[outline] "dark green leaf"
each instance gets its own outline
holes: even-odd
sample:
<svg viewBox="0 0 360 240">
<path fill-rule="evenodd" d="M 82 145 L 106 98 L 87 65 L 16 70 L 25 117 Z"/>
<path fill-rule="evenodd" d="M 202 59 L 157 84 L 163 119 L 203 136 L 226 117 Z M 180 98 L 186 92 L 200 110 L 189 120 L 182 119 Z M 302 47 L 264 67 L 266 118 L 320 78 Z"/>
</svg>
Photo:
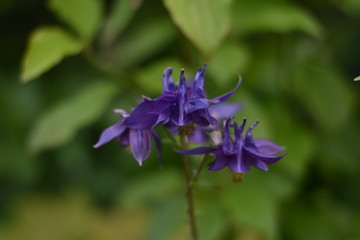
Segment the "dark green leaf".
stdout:
<svg viewBox="0 0 360 240">
<path fill-rule="evenodd" d="M 236 5 L 233 24 L 234 31 L 242 35 L 255 32 L 274 31 L 274 32 L 285 33 L 296 30 L 301 31 L 316 37 L 321 37 L 321 28 L 318 22 L 305 11 L 300 8 L 293 5 L 276 2 L 275 3 L 266 1 L 239 1 Z"/>
</svg>

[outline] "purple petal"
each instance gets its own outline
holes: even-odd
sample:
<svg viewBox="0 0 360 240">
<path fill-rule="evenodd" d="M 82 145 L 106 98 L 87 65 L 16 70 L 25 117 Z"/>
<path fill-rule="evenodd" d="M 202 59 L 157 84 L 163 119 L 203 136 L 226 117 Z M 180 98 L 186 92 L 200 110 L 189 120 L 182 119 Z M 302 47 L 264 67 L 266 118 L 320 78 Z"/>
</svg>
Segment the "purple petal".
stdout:
<svg viewBox="0 0 360 240">
<path fill-rule="evenodd" d="M 217 124 L 217 120 L 210 115 L 207 109 L 201 109 L 191 113 L 188 115 L 192 120 L 194 122 L 199 125 L 204 127 L 210 125 L 216 126 Z"/>
<path fill-rule="evenodd" d="M 121 146 L 122 145 L 124 147 L 128 146 L 129 144 L 129 134 L 130 130 L 128 127 L 121 135 L 117 137 L 117 139 Z"/>
<path fill-rule="evenodd" d="M 243 104 L 237 103 L 220 103 L 222 104 L 215 105 L 211 105 L 209 108 L 209 113 L 214 117 L 219 120 L 221 119 L 225 119 L 227 117 L 234 115 L 241 109 L 242 105 Z"/>
<path fill-rule="evenodd" d="M 233 161 L 234 157 L 233 155 L 227 156 L 229 155 L 223 155 L 219 154 L 221 155 L 216 155 L 217 157 L 214 161 L 209 164 L 208 172 L 209 171 L 215 171 L 220 170 L 226 167 L 230 161 Z"/>
<path fill-rule="evenodd" d="M 160 101 L 166 101 L 170 102 L 175 103 L 177 98 L 178 93 L 176 92 L 167 92 L 163 94 L 155 99 L 155 100 Z"/>
<path fill-rule="evenodd" d="M 160 138 L 156 131 L 153 129 L 151 129 L 151 134 L 155 141 L 157 152 L 157 153 L 159 164 L 162 168 L 163 165 L 162 162 L 161 151 L 162 147 L 162 143 Z"/>
<path fill-rule="evenodd" d="M 253 159 L 256 159 L 264 162 L 268 164 L 272 164 L 278 161 L 285 156 L 286 156 L 286 154 L 278 156 L 272 156 L 268 155 L 258 152 L 257 152 L 252 149 L 251 149 L 244 147 L 245 154 L 249 157 Z"/>
<path fill-rule="evenodd" d="M 129 115 L 125 110 L 121 109 L 114 109 L 113 112 L 116 113 L 120 114 L 123 118 L 127 118 Z"/>
<path fill-rule="evenodd" d="M 242 148 L 244 144 L 244 140 L 242 136 L 242 134 L 244 127 L 246 123 L 246 119 L 244 117 L 242 125 L 239 127 L 238 127 L 236 122 L 231 122 L 231 124 L 230 125 L 234 128 L 235 134 L 234 149 L 235 153 L 237 151 L 241 151 Z"/>
<path fill-rule="evenodd" d="M 233 119 L 233 117 L 229 117 L 224 123 L 224 137 L 222 143 L 222 148 L 225 153 L 231 153 L 233 150 L 233 145 L 232 140 L 230 136 L 229 122 Z"/>
<path fill-rule="evenodd" d="M 266 163 L 262 161 L 253 159 L 254 160 L 251 160 L 252 165 L 259 169 L 264 171 L 268 171 L 268 167 Z"/>
<path fill-rule="evenodd" d="M 209 104 L 217 104 L 226 100 L 238 89 L 241 83 L 241 78 L 239 75 L 239 80 L 235 88 L 231 91 L 225 94 L 220 96 L 213 99 L 208 100 Z"/>
<path fill-rule="evenodd" d="M 141 165 L 142 165 L 143 161 L 147 159 L 151 151 L 151 141 L 150 134 L 148 129 L 130 129 L 129 137 L 130 141 L 130 148 L 133 155 L 137 162 Z"/>
<path fill-rule="evenodd" d="M 143 102 L 135 108 L 135 110 L 131 113 L 129 117 L 124 120 L 124 125 L 125 125 L 131 128 L 147 129 L 153 127 L 156 123 L 158 118 L 158 114 L 153 114 L 150 112 L 157 108 L 165 107 L 161 104 L 157 105 L 157 103 L 158 102 L 145 100 L 144 102 Z"/>
<path fill-rule="evenodd" d="M 246 133 L 245 142 L 245 146 L 249 148 L 251 148 L 257 150 L 257 149 L 252 136 L 252 129 L 256 126 L 258 125 L 259 121 L 257 120 L 256 122 L 249 127 Z"/>
<path fill-rule="evenodd" d="M 228 165 L 230 169 L 231 169 L 236 172 L 240 173 L 244 173 L 250 171 L 250 165 L 249 163 L 243 155 L 244 155 L 243 151 L 241 150 L 237 152 L 236 158 L 235 158 L 231 161 L 229 161 Z"/>
<path fill-rule="evenodd" d="M 105 144 L 114 138 L 115 138 L 119 136 L 125 131 L 127 127 L 122 124 L 122 122 L 119 122 L 104 130 L 101 135 L 98 141 L 93 147 L 96 148 L 100 147 L 101 145 Z"/>
<path fill-rule="evenodd" d="M 166 69 L 165 70 L 163 74 L 163 92 L 172 92 L 176 91 L 176 88 L 171 75 L 172 75 L 172 70 L 174 70 L 170 67 Z"/>
<path fill-rule="evenodd" d="M 186 102 L 185 107 L 184 109 L 186 113 L 190 113 L 195 111 L 198 110 L 203 109 L 207 109 L 209 106 L 206 99 L 195 99 L 197 100 L 193 100 Z"/>
<path fill-rule="evenodd" d="M 216 150 L 216 148 L 210 147 L 200 147 L 196 148 L 187 150 L 174 150 L 177 152 L 183 155 L 195 155 L 208 153 Z"/>
<path fill-rule="evenodd" d="M 280 146 L 269 140 L 263 139 L 254 139 L 254 142 L 259 152 L 268 155 L 272 155 L 277 154 L 284 151 L 285 149 L 281 146 Z"/>
<path fill-rule="evenodd" d="M 193 89 L 193 94 L 192 98 L 196 98 L 194 99 L 201 98 L 205 98 L 204 87 L 204 78 L 205 70 L 207 65 L 205 63 L 203 67 L 203 68 L 199 70 L 198 71 L 195 77 Z"/>
<path fill-rule="evenodd" d="M 209 138 L 202 129 L 197 127 L 197 129 L 196 127 L 190 135 L 188 135 L 189 142 L 190 141 L 199 144 L 204 144 L 208 142 Z"/>
<path fill-rule="evenodd" d="M 186 83 L 185 78 L 184 71 L 182 68 L 180 75 L 180 79 L 178 93 L 179 91 L 177 103 L 178 109 L 177 108 L 178 115 L 174 115 L 178 117 L 174 119 L 175 121 L 173 122 L 179 126 L 187 125 L 186 124 L 184 121 L 184 111 L 186 96 Z"/>
</svg>

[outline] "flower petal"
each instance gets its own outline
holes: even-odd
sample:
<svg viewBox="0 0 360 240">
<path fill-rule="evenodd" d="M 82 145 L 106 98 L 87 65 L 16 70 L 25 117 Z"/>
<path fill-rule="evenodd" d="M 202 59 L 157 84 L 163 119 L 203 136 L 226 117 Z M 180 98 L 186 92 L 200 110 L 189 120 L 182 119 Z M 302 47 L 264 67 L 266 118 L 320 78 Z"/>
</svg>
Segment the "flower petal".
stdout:
<svg viewBox="0 0 360 240">
<path fill-rule="evenodd" d="M 254 139 L 254 142 L 259 152 L 268 155 L 272 155 L 280 153 L 284 151 L 285 150 L 284 147 L 280 146 L 269 140 L 263 139 Z"/>
<path fill-rule="evenodd" d="M 201 98 L 205 98 L 204 85 L 204 77 L 205 71 L 207 64 L 204 64 L 203 68 L 198 70 L 197 74 L 196 74 L 193 87 L 192 98 L 195 99 Z"/>
<path fill-rule="evenodd" d="M 242 148 L 244 144 L 244 140 L 242 136 L 242 133 L 246 123 L 246 118 L 244 118 L 243 121 L 242 125 L 239 126 L 241 127 L 238 127 L 236 122 L 232 122 L 231 124 L 235 131 L 234 152 L 239 151 L 242 149 Z"/>
<path fill-rule="evenodd" d="M 252 149 L 251 149 L 244 147 L 245 154 L 249 157 L 253 159 L 256 159 L 264 162 L 268 164 L 272 164 L 278 161 L 285 156 L 287 155 L 285 154 L 277 156 L 272 156 L 268 155 L 258 152 L 257 152 Z"/>
<path fill-rule="evenodd" d="M 225 119 L 227 117 L 234 115 L 241 109 L 242 105 L 241 103 L 220 103 L 222 104 L 212 105 L 209 108 L 209 113 L 215 118 L 219 120 L 221 119 Z"/>
<path fill-rule="evenodd" d="M 164 101 L 156 102 L 158 101 L 153 101 L 145 100 L 145 101 L 138 105 L 135 109 L 130 115 L 129 117 L 124 120 L 124 125 L 125 125 L 131 128 L 147 129 L 153 127 L 156 123 L 159 116 L 158 117 L 158 114 L 151 113 L 155 111 L 159 111 L 169 106 L 167 105 L 169 104 L 164 104 Z"/>
<path fill-rule="evenodd" d="M 233 115 L 226 120 L 224 122 L 224 135 L 222 143 L 222 149 L 224 152 L 225 153 L 232 153 L 233 149 L 233 144 L 232 140 L 230 136 L 229 122 L 233 119 Z"/>
<path fill-rule="evenodd" d="M 130 128 L 127 128 L 124 132 L 117 137 L 117 139 L 121 146 L 122 145 L 124 147 L 128 146 L 129 144 L 129 134 Z"/>
<path fill-rule="evenodd" d="M 199 144 L 204 144 L 208 142 L 209 138 L 201 128 L 197 127 L 192 131 L 192 133 L 188 135 L 189 142 L 190 141 Z"/>
<path fill-rule="evenodd" d="M 188 100 L 185 104 L 185 108 L 184 109 L 186 113 L 190 113 L 195 111 L 198 110 L 203 109 L 207 109 L 209 107 L 208 103 L 206 99 L 198 99 L 189 101 Z"/>
<path fill-rule="evenodd" d="M 241 83 L 241 78 L 239 75 L 239 80 L 235 88 L 231 91 L 225 94 L 220 96 L 213 99 L 208 100 L 209 104 L 217 104 L 226 100 L 238 89 Z"/>
<path fill-rule="evenodd" d="M 187 150 L 175 150 L 176 152 L 181 154 L 184 155 L 195 155 L 209 153 L 216 150 L 216 148 L 212 147 L 200 147 L 196 148 Z"/>
<path fill-rule="evenodd" d="M 163 74 L 163 92 L 172 92 L 176 91 L 176 88 L 171 75 L 172 75 L 172 70 L 174 70 L 170 67 L 166 68 Z"/>
<path fill-rule="evenodd" d="M 100 147 L 101 145 L 105 144 L 115 138 L 119 136 L 125 131 L 127 127 L 122 124 L 122 122 L 119 122 L 104 130 L 101 135 L 98 141 L 93 147 L 96 148 Z"/>
<path fill-rule="evenodd" d="M 242 150 L 241 150 L 237 152 L 236 156 L 233 160 L 228 163 L 229 168 L 236 172 L 240 173 L 244 173 L 250 171 L 250 165 L 246 158 L 245 159 L 244 154 Z"/>
<path fill-rule="evenodd" d="M 233 155 L 227 156 L 229 155 L 225 155 L 219 154 L 221 155 L 216 155 L 217 157 L 214 161 L 209 164 L 208 172 L 209 171 L 215 171 L 220 170 L 226 167 L 231 160 L 232 162 L 234 157 Z"/>
<path fill-rule="evenodd" d="M 151 149 L 151 141 L 150 134 L 148 129 L 130 129 L 129 137 L 130 139 L 130 148 L 133 155 L 137 162 L 141 165 L 142 165 L 143 161 L 147 159 L 150 153 Z"/>
<path fill-rule="evenodd" d="M 251 162 L 252 165 L 259 169 L 264 171 L 268 171 L 268 167 L 266 163 L 262 161 L 254 159 L 252 159 Z"/>
<path fill-rule="evenodd" d="M 202 109 L 195 111 L 185 116 L 191 117 L 192 121 L 199 125 L 204 127 L 210 125 L 216 126 L 217 124 L 217 120 L 210 115 L 208 111 L 208 109 Z"/>
<path fill-rule="evenodd" d="M 252 136 L 252 129 L 256 126 L 258 125 L 259 121 L 257 120 L 256 122 L 249 127 L 246 133 L 245 141 L 245 145 L 247 148 L 251 148 L 257 150 L 257 149 Z"/>
<path fill-rule="evenodd" d="M 184 120 L 184 116 L 185 112 L 184 113 L 184 108 L 186 97 L 186 83 L 185 78 L 184 71 L 182 68 L 180 75 L 180 79 L 178 92 L 177 107 L 179 109 L 176 109 L 178 114 L 174 116 L 178 116 L 172 121 L 179 126 L 187 125 L 186 124 Z"/>
</svg>

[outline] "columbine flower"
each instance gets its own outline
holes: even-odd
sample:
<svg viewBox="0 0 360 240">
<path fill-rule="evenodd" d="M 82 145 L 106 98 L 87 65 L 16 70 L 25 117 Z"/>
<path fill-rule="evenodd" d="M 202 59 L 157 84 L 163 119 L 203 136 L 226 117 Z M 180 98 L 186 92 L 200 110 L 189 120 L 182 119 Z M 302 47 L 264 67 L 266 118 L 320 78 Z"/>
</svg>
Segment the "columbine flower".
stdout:
<svg viewBox="0 0 360 240">
<path fill-rule="evenodd" d="M 217 158 L 209 165 L 209 171 L 216 171 L 228 167 L 233 171 L 239 173 L 244 173 L 249 171 L 251 165 L 262 170 L 267 171 L 268 169 L 267 164 L 273 164 L 285 156 L 286 155 L 274 155 L 284 151 L 284 148 L 268 140 L 262 139 L 253 139 L 252 134 L 252 129 L 260 122 L 257 121 L 249 127 L 246 133 L 245 140 L 242 135 L 246 123 L 246 119 L 244 119 L 242 125 L 238 127 L 235 122 L 230 122 L 233 118 L 228 118 L 224 124 L 224 134 L 222 142 L 223 143 L 216 148 L 206 147 L 201 147 L 179 152 L 186 155 L 209 153 Z M 235 133 L 235 139 L 233 140 L 230 135 L 229 125 L 233 126 Z"/>
<path fill-rule="evenodd" d="M 126 120 L 129 115 L 125 111 L 121 110 L 115 110 L 116 113 L 120 113 L 123 119 L 112 126 L 104 130 L 101 135 L 97 143 L 92 147 L 97 148 L 105 144 L 115 138 L 117 138 L 118 142 L 124 147 L 129 146 L 132 153 L 137 162 L 142 165 L 143 161 L 147 159 L 151 151 L 151 137 L 153 137 L 157 146 L 159 161 L 160 159 L 161 141 L 159 137 L 155 131 L 151 128 L 147 129 L 140 129 L 130 128 L 124 124 L 124 120 Z"/>
<path fill-rule="evenodd" d="M 192 86 L 187 86 L 184 73 L 181 69 L 179 85 L 177 89 L 171 76 L 172 72 L 172 68 L 168 68 L 164 71 L 163 80 L 163 94 L 156 99 L 144 98 L 144 102 L 142 102 L 124 122 L 125 125 L 132 128 L 149 128 L 162 123 L 170 127 L 175 126 L 183 126 L 194 123 L 200 126 L 217 125 L 217 120 L 209 113 L 209 106 L 223 102 L 233 94 L 239 86 L 241 81 L 240 79 L 235 89 L 225 94 L 213 99 L 206 99 L 204 91 L 204 76 L 206 65 L 201 69 L 199 69 L 196 75 Z"/>
</svg>

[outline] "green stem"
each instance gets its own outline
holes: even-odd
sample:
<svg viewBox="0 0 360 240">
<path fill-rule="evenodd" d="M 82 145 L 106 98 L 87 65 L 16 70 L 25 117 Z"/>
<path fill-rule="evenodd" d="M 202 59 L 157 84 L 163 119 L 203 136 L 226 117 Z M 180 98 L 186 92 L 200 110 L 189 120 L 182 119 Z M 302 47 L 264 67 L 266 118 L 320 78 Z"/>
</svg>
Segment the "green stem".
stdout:
<svg viewBox="0 0 360 240">
<path fill-rule="evenodd" d="M 187 211 L 189 219 L 190 231 L 192 240 L 197 240 L 197 234 L 195 218 L 194 210 L 193 195 L 193 182 L 192 180 L 193 178 L 190 171 L 188 158 L 186 155 L 182 155 L 183 162 L 183 166 L 185 177 L 185 186 L 186 188 L 185 195 L 187 202 Z M 187 147 L 187 136 L 182 134 L 181 139 L 181 145 L 182 149 L 186 149 Z"/>
<path fill-rule="evenodd" d="M 199 165 L 190 182 L 191 185 L 193 186 L 196 182 L 204 166 L 205 166 L 208 154 L 203 154 Z"/>
</svg>

